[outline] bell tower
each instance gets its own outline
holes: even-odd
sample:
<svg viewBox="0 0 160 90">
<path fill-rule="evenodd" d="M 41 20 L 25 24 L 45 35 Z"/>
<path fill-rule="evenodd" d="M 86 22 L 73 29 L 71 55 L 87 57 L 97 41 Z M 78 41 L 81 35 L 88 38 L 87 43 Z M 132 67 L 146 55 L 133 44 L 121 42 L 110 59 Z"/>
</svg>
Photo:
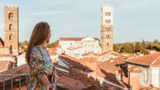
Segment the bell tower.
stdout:
<svg viewBox="0 0 160 90">
<path fill-rule="evenodd" d="M 18 9 L 17 5 L 16 7 L 8 6 L 4 6 L 4 26 L 5 24 L 4 29 L 5 36 L 4 41 L 5 41 L 4 46 L 8 48 L 9 48 L 10 52 L 10 54 L 17 55 L 18 55 L 19 51 L 18 45 L 19 39 L 19 20 Z"/>
<path fill-rule="evenodd" d="M 113 51 L 113 6 L 111 5 L 105 5 L 104 7 L 104 4 L 101 8 L 101 44 L 102 52 Z"/>
</svg>

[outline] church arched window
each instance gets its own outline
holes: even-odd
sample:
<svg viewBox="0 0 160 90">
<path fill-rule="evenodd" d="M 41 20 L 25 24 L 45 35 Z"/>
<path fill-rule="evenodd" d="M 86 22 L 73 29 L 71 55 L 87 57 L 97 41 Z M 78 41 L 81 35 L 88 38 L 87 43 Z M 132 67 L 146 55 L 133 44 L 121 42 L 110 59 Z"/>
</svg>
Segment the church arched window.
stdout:
<svg viewBox="0 0 160 90">
<path fill-rule="evenodd" d="M 109 31 L 110 31 L 110 27 L 106 27 L 106 30 Z"/>
<path fill-rule="evenodd" d="M 9 13 L 9 19 L 13 19 L 13 13 Z"/>
<path fill-rule="evenodd" d="M 110 37 L 110 35 L 106 35 L 106 38 L 109 39 Z"/>
<path fill-rule="evenodd" d="M 109 43 L 107 41 L 107 46 L 109 46 Z"/>
<path fill-rule="evenodd" d="M 13 30 L 13 25 L 11 23 L 9 26 L 9 30 Z"/>
<path fill-rule="evenodd" d="M 12 54 L 12 46 L 11 44 L 9 50 L 10 48 L 10 54 Z"/>
<path fill-rule="evenodd" d="M 13 35 L 10 35 L 9 38 L 9 40 L 13 40 Z"/>
</svg>

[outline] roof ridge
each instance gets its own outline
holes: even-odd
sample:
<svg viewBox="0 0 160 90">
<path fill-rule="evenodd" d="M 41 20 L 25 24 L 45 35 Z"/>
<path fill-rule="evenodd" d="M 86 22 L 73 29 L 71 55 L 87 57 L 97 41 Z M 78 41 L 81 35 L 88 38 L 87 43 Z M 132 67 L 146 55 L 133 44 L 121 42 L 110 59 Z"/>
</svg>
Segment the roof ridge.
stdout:
<svg viewBox="0 0 160 90">
<path fill-rule="evenodd" d="M 160 57 L 159 55 L 151 64 L 151 65 L 155 63 Z"/>
</svg>

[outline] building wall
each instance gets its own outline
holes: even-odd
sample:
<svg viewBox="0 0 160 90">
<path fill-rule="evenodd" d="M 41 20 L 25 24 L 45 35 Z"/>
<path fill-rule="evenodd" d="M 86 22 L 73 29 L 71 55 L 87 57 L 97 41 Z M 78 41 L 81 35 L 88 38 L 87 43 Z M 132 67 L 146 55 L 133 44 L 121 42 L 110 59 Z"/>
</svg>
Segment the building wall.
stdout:
<svg viewBox="0 0 160 90">
<path fill-rule="evenodd" d="M 102 6 L 101 11 L 101 42 L 102 52 L 113 51 L 113 6 L 109 5 L 107 6 Z"/>
<path fill-rule="evenodd" d="M 18 23 L 19 19 L 18 12 L 18 7 L 5 6 L 4 9 L 4 18 L 5 30 L 4 34 L 5 32 L 5 39 L 4 43 L 5 41 L 4 45 L 6 48 L 10 48 L 10 53 L 14 55 L 18 55 L 18 51 L 19 51 L 18 47 L 19 37 L 19 21 Z"/>
<path fill-rule="evenodd" d="M 136 66 L 137 67 L 141 68 L 142 72 L 140 74 L 140 84 L 145 87 L 149 87 L 151 84 L 155 86 L 156 87 L 160 88 L 160 67 L 150 67 Z M 128 64 L 128 68 L 132 66 L 134 66 L 136 65 Z"/>
<path fill-rule="evenodd" d="M 23 55 L 19 55 L 17 58 L 17 66 L 20 66 L 26 64 L 25 54 L 21 54 Z"/>
<path fill-rule="evenodd" d="M 61 52 L 62 53 L 64 53 L 73 57 L 78 58 L 82 58 L 82 55 L 86 53 L 93 52 L 97 54 L 100 54 L 101 52 L 101 48 L 98 40 L 94 40 L 96 39 L 90 37 L 86 37 L 86 38 L 81 39 L 83 40 L 75 41 L 59 41 L 59 45 L 61 45 L 61 48 L 58 49 L 59 53 L 58 54 Z M 59 50 L 60 49 L 62 50 Z"/>
<path fill-rule="evenodd" d="M 160 67 L 151 67 L 151 84 L 152 84 L 157 87 L 160 88 Z"/>
<path fill-rule="evenodd" d="M 151 70 L 149 67 L 141 67 L 142 72 L 140 74 L 140 84 L 146 87 L 150 86 L 151 82 L 151 73 L 152 75 Z"/>
<path fill-rule="evenodd" d="M 5 60 L 15 62 L 15 57 L 11 56 L 0 56 L 0 61 L 7 61 Z"/>
<path fill-rule="evenodd" d="M 0 48 L 0 54 L 10 54 L 9 48 L 1 47 Z"/>
</svg>

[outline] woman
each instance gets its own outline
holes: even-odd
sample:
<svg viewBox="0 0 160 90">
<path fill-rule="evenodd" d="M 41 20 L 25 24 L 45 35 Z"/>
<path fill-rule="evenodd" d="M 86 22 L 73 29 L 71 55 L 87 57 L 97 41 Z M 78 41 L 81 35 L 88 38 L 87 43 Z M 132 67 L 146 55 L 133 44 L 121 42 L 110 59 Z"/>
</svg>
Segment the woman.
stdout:
<svg viewBox="0 0 160 90">
<path fill-rule="evenodd" d="M 52 64 L 50 56 L 48 52 L 44 46 L 45 43 L 49 43 L 50 37 L 51 37 L 50 28 L 47 22 L 41 22 L 37 24 L 36 25 L 33 30 L 29 43 L 26 54 L 26 59 L 28 64 L 30 68 L 31 87 L 31 90 L 46 90 L 53 89 L 53 87 L 50 82 L 48 77 L 51 75 L 53 75 L 53 62 Z"/>
</svg>

